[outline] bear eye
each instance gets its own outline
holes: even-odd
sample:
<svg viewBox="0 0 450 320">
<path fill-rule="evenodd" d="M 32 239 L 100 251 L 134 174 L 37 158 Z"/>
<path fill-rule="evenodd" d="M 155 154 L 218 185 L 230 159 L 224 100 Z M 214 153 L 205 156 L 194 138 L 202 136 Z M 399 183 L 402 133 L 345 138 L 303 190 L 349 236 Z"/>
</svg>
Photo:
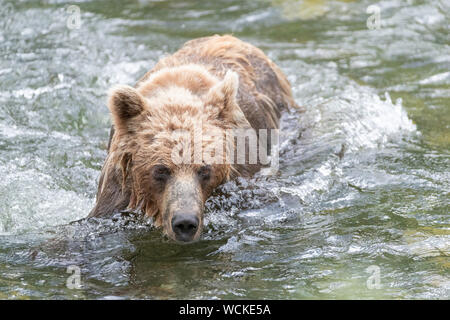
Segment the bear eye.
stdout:
<svg viewBox="0 0 450 320">
<path fill-rule="evenodd" d="M 197 174 L 201 181 L 205 182 L 209 180 L 211 176 L 211 166 L 207 165 L 206 166 L 202 166 L 198 171 Z"/>
<path fill-rule="evenodd" d="M 171 174 L 171 170 L 167 167 L 163 165 L 158 165 L 154 166 L 152 174 L 153 174 L 153 178 L 158 181 L 163 182 L 167 181 Z"/>
</svg>

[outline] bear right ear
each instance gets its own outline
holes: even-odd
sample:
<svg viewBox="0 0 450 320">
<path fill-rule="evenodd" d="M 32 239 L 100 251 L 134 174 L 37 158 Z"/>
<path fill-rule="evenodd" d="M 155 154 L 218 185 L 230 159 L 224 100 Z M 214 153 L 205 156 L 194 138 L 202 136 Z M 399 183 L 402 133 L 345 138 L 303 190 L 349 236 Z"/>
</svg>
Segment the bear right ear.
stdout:
<svg viewBox="0 0 450 320">
<path fill-rule="evenodd" d="M 143 96 L 134 88 L 129 86 L 124 85 L 120 85 L 115 87 L 111 89 L 109 93 L 108 106 L 111 112 L 114 124 L 119 130 L 123 129 L 127 130 L 127 122 L 132 118 L 140 114 L 144 109 L 145 104 L 145 100 Z"/>
</svg>

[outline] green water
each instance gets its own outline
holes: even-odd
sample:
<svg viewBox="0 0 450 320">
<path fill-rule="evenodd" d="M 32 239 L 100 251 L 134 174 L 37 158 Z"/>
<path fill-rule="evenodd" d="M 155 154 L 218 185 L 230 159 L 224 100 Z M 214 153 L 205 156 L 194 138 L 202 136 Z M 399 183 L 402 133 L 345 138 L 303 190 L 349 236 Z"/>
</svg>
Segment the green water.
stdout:
<svg viewBox="0 0 450 320">
<path fill-rule="evenodd" d="M 449 2 L 388 0 L 376 3 L 380 10 L 380 29 L 369 29 L 365 21 L 372 15 L 365 12 L 372 1 L 279 0 L 269 1 L 141 1 L 76 1 L 80 14 L 79 26 L 69 11 L 70 1 L 0 1 L 0 299 L 89 299 L 132 298 L 167 299 L 175 298 L 236 299 L 246 298 L 305 299 L 450 299 L 450 221 L 449 217 L 450 181 L 450 75 Z M 198 243 L 181 246 L 169 241 L 143 217 L 122 217 L 69 224 L 86 216 L 94 204 L 98 177 L 105 155 L 110 122 L 105 102 L 107 89 L 114 84 L 132 84 L 163 56 L 172 52 L 189 39 L 218 33 L 231 33 L 263 49 L 285 71 L 292 85 L 296 101 L 307 110 L 303 113 L 293 112 L 282 114 L 280 168 L 278 175 L 228 182 L 207 203 L 205 233 Z M 70 289 L 67 284 L 69 266 L 80 267 L 81 289 Z"/>
</svg>

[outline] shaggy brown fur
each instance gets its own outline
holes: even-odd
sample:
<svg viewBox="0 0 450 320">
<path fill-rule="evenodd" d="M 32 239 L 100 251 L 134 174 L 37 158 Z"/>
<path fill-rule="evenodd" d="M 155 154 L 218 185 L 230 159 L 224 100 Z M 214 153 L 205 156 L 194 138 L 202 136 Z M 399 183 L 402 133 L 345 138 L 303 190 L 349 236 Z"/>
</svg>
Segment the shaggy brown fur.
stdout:
<svg viewBox="0 0 450 320">
<path fill-rule="evenodd" d="M 136 87 L 118 86 L 110 91 L 108 105 L 111 111 L 114 126 L 111 131 L 107 157 L 101 172 L 97 196 L 97 203 L 88 217 L 104 216 L 126 209 L 140 209 L 153 218 L 156 225 L 163 225 L 165 233 L 175 239 L 170 223 L 174 215 L 181 210 L 190 210 L 196 213 L 201 225 L 203 218 L 203 206 L 213 189 L 235 175 L 249 175 L 260 169 L 258 165 L 233 165 L 226 162 L 217 164 L 211 163 L 174 164 L 171 157 L 174 148 L 180 145 L 187 147 L 183 135 L 174 139 L 173 133 L 180 129 L 192 136 L 206 133 L 208 138 L 203 138 L 202 149 L 215 148 L 219 142 L 213 138 L 224 134 L 225 130 L 238 128 L 271 129 L 278 128 L 281 109 L 296 105 L 293 99 L 289 83 L 279 68 L 259 49 L 232 36 L 227 35 L 201 38 L 187 42 L 179 51 L 163 59 L 137 83 Z M 225 154 L 234 144 L 233 140 L 225 138 Z M 194 238 L 198 238 L 201 231 L 200 227 Z"/>
</svg>

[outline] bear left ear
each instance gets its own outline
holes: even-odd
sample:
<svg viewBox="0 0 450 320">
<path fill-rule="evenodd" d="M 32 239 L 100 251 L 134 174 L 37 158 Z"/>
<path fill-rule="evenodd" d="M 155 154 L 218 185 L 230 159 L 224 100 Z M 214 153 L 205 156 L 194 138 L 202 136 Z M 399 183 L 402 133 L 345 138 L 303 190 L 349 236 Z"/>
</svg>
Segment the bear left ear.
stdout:
<svg viewBox="0 0 450 320">
<path fill-rule="evenodd" d="M 145 100 L 143 96 L 134 88 L 129 86 L 123 85 L 118 86 L 110 90 L 109 95 L 108 106 L 111 112 L 113 119 L 114 124 L 119 130 L 123 129 L 127 129 L 127 124 L 129 120 L 140 114 L 144 109 L 145 104 Z"/>
<path fill-rule="evenodd" d="M 249 126 L 249 124 L 237 102 L 237 96 L 239 85 L 239 78 L 237 73 L 229 70 L 225 75 L 222 81 L 213 86 L 206 95 L 205 101 L 207 105 L 211 105 L 220 109 L 218 115 L 219 118 L 232 123 L 240 127 Z"/>
<path fill-rule="evenodd" d="M 209 104 L 219 107 L 227 108 L 232 104 L 236 102 L 236 97 L 238 89 L 239 83 L 239 79 L 237 73 L 231 71 L 227 71 L 222 81 L 221 81 L 212 87 L 207 94 L 205 101 Z"/>
</svg>

